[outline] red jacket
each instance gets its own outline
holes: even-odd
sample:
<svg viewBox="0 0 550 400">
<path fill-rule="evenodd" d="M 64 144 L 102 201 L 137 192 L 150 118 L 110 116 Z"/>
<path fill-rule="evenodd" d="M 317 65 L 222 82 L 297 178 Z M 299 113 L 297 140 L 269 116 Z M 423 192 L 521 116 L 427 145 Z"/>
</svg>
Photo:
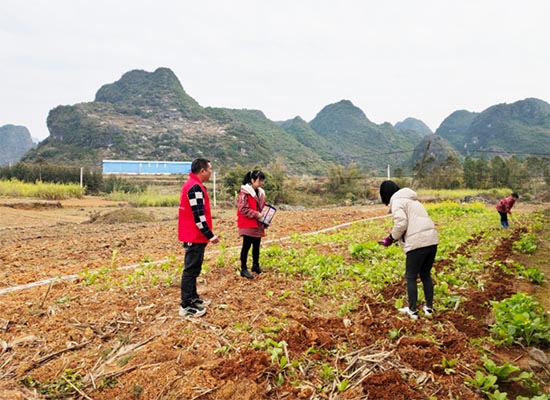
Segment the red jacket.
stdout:
<svg viewBox="0 0 550 400">
<path fill-rule="evenodd" d="M 497 204 L 496 208 L 498 212 L 506 213 L 510 213 L 511 210 L 514 205 L 516 200 L 513 196 L 509 196 L 500 200 Z"/>
<path fill-rule="evenodd" d="M 183 186 L 180 195 L 180 203 L 178 215 L 178 238 L 180 242 L 203 243 L 207 243 L 214 235 L 212 231 L 212 220 L 209 199 L 206 189 L 198 177 L 191 172 L 188 179 Z"/>
<path fill-rule="evenodd" d="M 265 205 L 265 193 L 260 187 L 258 190 L 258 196 L 251 186 L 249 184 L 241 186 L 241 190 L 238 198 L 237 221 L 238 228 L 257 228 L 259 223 L 257 219 L 259 218 L 261 211 Z"/>
</svg>

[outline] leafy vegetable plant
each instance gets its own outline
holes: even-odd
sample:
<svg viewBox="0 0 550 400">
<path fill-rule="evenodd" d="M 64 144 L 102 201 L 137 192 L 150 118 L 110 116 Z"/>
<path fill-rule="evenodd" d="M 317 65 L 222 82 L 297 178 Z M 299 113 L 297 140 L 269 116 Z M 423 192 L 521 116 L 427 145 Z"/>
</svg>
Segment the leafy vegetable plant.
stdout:
<svg viewBox="0 0 550 400">
<path fill-rule="evenodd" d="M 507 345 L 511 345 L 515 341 L 525 342 L 528 346 L 550 341 L 550 324 L 548 317 L 543 308 L 533 297 L 523 293 L 518 293 L 500 302 L 492 302 L 496 323 L 491 327 L 491 331 L 495 339 Z"/>
</svg>

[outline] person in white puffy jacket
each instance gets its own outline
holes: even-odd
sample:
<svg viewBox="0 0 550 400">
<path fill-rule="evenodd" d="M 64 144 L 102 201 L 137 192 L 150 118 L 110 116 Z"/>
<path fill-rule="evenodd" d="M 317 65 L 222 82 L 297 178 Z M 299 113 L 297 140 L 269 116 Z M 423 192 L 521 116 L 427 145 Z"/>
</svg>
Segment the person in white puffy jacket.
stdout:
<svg viewBox="0 0 550 400">
<path fill-rule="evenodd" d="M 393 225 L 390 235 L 380 242 L 386 247 L 398 241 L 406 255 L 406 273 L 408 306 L 398 310 L 413 319 L 418 319 L 417 306 L 417 277 L 419 276 L 422 282 L 425 300 L 425 304 L 423 308 L 424 314 L 429 316 L 433 315 L 433 301 L 434 293 L 431 272 L 437 251 L 438 235 L 434 224 L 423 205 L 419 202 L 416 192 L 409 188 L 400 189 L 395 182 L 388 180 L 382 183 L 380 187 L 380 194 L 382 202 L 390 207 L 390 212 L 393 217 Z"/>
</svg>

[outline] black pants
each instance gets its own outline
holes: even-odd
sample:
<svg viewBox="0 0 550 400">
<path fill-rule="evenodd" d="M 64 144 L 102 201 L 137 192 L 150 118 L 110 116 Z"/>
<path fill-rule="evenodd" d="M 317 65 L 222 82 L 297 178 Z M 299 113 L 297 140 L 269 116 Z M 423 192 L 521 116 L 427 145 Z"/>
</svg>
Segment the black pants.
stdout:
<svg viewBox="0 0 550 400">
<path fill-rule="evenodd" d="M 508 228 L 508 222 L 507 213 L 503 212 L 499 212 L 500 216 L 501 226 L 506 228 L 507 226 Z"/>
<path fill-rule="evenodd" d="M 406 272 L 407 290 L 409 309 L 412 311 L 416 311 L 417 305 L 417 278 L 419 275 L 422 282 L 426 306 L 433 309 L 433 298 L 434 294 L 433 283 L 431 276 L 431 269 L 433 265 L 437 251 L 437 245 L 434 245 L 409 251 L 406 255 Z"/>
<path fill-rule="evenodd" d="M 247 263 L 248 253 L 252 245 L 252 252 L 253 266 L 259 266 L 259 259 L 260 251 L 261 237 L 254 237 L 243 235 L 243 242 L 241 251 L 240 256 L 241 265 L 241 269 L 247 269 Z"/>
<path fill-rule="evenodd" d="M 184 243 L 183 247 L 185 250 L 184 267 L 181 279 L 181 306 L 186 307 L 191 305 L 193 300 L 197 299 L 199 297 L 197 291 L 196 284 L 197 278 L 200 274 L 205 253 L 206 243 Z"/>
</svg>

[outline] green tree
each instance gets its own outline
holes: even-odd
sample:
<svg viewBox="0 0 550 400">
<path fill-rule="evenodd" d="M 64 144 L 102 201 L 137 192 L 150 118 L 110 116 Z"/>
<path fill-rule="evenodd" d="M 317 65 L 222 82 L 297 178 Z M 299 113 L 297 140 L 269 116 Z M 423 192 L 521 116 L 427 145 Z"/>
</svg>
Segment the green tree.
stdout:
<svg viewBox="0 0 550 400">
<path fill-rule="evenodd" d="M 267 167 L 266 182 L 264 186 L 265 190 L 269 195 L 270 202 L 275 204 L 287 202 L 286 201 L 284 184 L 286 179 L 286 168 L 285 163 L 283 158 L 277 157 L 274 161 L 270 162 Z"/>
<path fill-rule="evenodd" d="M 236 199 L 241 187 L 243 178 L 246 173 L 249 169 L 246 167 L 237 164 L 229 169 L 227 171 L 223 177 L 223 192 L 229 197 L 227 198 Z"/>
<path fill-rule="evenodd" d="M 490 179 L 490 171 L 489 166 L 487 160 L 483 157 L 482 157 L 476 161 L 476 168 L 475 166 L 476 174 L 477 188 L 488 188 L 492 186 Z"/>
<path fill-rule="evenodd" d="M 285 202 L 284 191 L 284 185 L 286 178 L 286 172 L 284 163 L 282 159 L 278 158 L 273 162 L 269 164 L 266 168 L 256 165 L 252 166 L 244 166 L 237 164 L 228 170 L 223 178 L 223 191 L 230 199 L 236 199 L 241 187 L 243 179 L 247 172 L 253 170 L 260 170 L 265 173 L 266 179 L 262 188 L 266 191 L 267 201 L 274 204 Z"/>
<path fill-rule="evenodd" d="M 403 168 L 397 167 L 399 168 L 395 168 L 394 172 L 394 176 L 397 178 L 401 178 L 405 176 Z"/>
<path fill-rule="evenodd" d="M 362 173 L 354 162 L 345 167 L 341 165 L 331 164 L 327 172 L 327 191 L 330 195 L 335 197 L 353 201 L 359 198 L 365 198 L 368 194 L 368 189 L 365 183 L 365 176 L 363 172 Z"/>
<path fill-rule="evenodd" d="M 507 164 L 505 160 L 500 156 L 496 156 L 491 160 L 490 165 L 490 176 L 492 183 L 493 181 L 493 186 L 498 187 L 511 187 L 509 184 L 509 180 L 510 172 Z"/>
<path fill-rule="evenodd" d="M 455 189 L 462 186 L 462 181 L 463 167 L 458 159 L 452 156 L 450 156 L 437 167 L 433 167 L 427 172 L 425 178 L 421 181 L 422 186 L 438 189 Z"/>
<path fill-rule="evenodd" d="M 543 157 L 534 157 L 532 156 L 523 161 L 523 166 L 526 176 L 525 181 L 529 183 L 529 190 L 532 190 L 535 195 L 541 190 L 547 190 L 548 186 L 550 186 L 550 159 Z"/>
<path fill-rule="evenodd" d="M 518 159 L 516 156 L 512 156 L 511 158 L 507 160 L 508 178 L 508 183 L 507 187 L 513 188 L 516 190 L 524 190 L 529 189 L 531 184 L 526 166 L 527 164 Z"/>
<path fill-rule="evenodd" d="M 463 163 L 463 178 L 465 187 L 470 188 L 486 189 L 495 186 L 492 173 L 492 170 L 487 161 L 484 157 L 477 159 L 468 156 Z"/>
<path fill-rule="evenodd" d="M 467 157 L 463 164 L 463 174 L 464 184 L 466 188 L 478 188 L 478 183 L 476 167 L 476 161 L 470 157 Z"/>
</svg>

